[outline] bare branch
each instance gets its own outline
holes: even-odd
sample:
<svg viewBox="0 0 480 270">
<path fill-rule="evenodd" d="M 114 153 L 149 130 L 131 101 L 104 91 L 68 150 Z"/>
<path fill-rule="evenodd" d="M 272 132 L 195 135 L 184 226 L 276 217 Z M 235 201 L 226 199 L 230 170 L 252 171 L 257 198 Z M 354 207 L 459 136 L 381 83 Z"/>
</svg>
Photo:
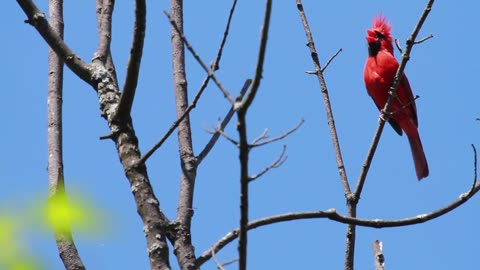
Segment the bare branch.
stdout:
<svg viewBox="0 0 480 270">
<path fill-rule="evenodd" d="M 224 266 L 225 266 L 229 265 L 238 261 L 238 258 L 234 258 L 236 259 L 232 259 L 222 264 Z"/>
<path fill-rule="evenodd" d="M 307 39 L 307 44 L 310 50 L 313 63 L 315 67 L 316 73 L 320 86 L 324 102 L 327 119 L 335 154 L 338 169 L 341 182 L 347 202 L 350 216 L 355 217 L 356 215 L 356 209 L 352 207 L 351 190 L 348 180 L 339 141 L 334 119 L 333 111 L 331 105 L 328 91 L 319 59 L 318 54 L 315 47 L 313 38 L 307 19 L 302 2 L 301 0 L 296 0 L 297 7 Z M 354 252 L 355 244 L 355 227 L 350 225 L 347 228 L 345 260 L 345 270 L 353 269 Z"/>
<path fill-rule="evenodd" d="M 401 55 L 403 52 L 403 51 L 401 47 L 401 45 L 399 39 L 396 38 L 395 41 L 396 46 L 400 53 Z"/>
<path fill-rule="evenodd" d="M 114 8 L 114 0 L 96 0 L 97 18 L 97 24 L 99 39 L 99 43 L 97 51 L 94 55 L 93 60 L 99 60 L 103 64 L 105 64 L 110 53 L 110 48 L 112 33 L 112 15 Z"/>
<path fill-rule="evenodd" d="M 214 73 L 205 63 L 196 52 L 186 38 L 183 33 L 178 27 L 175 22 L 167 11 L 163 11 L 168 18 L 173 28 L 177 31 L 186 47 L 191 53 L 197 61 L 207 73 L 213 80 L 218 87 L 222 92 L 229 102 L 233 105 L 235 101 L 234 100 L 226 89 L 220 82 L 217 78 Z"/>
<path fill-rule="evenodd" d="M 116 85 L 118 85 L 116 70 L 111 54 L 110 48 L 111 44 L 112 33 L 111 29 L 112 15 L 114 7 L 114 0 L 96 0 L 96 6 L 97 28 L 98 33 L 99 37 L 99 47 L 94 55 L 93 60 L 98 59 L 104 64 L 107 69 L 111 74 Z"/>
<path fill-rule="evenodd" d="M 429 35 L 419 40 L 414 42 L 415 45 L 418 44 L 422 43 L 427 40 L 434 37 L 433 34 L 429 34 Z"/>
<path fill-rule="evenodd" d="M 63 176 L 63 143 L 62 139 L 63 135 L 62 107 L 63 93 L 63 62 L 53 50 L 49 48 L 48 53 L 48 76 L 47 131 L 48 165 L 47 164 L 49 193 L 49 200 L 54 200 L 60 196 L 66 197 L 65 186 L 65 180 Z M 54 227 L 53 229 L 59 254 L 66 269 L 84 270 L 85 268 L 74 241 L 70 226 L 66 228 L 60 229 Z M 50 0 L 49 5 L 50 21 L 52 30 L 56 32 L 61 39 L 63 39 L 63 31 L 64 27 L 63 20 L 63 1 Z"/>
<path fill-rule="evenodd" d="M 172 125 L 169 129 L 159 141 L 149 150 L 146 153 L 142 158 L 140 162 L 145 163 L 148 158 L 157 150 L 158 150 L 178 126 L 181 121 L 196 107 L 196 105 L 207 86 L 211 76 L 207 74 L 207 76 L 202 83 L 198 91 L 193 100 L 184 112 Z M 218 52 L 214 64 L 218 70 L 218 65 L 221 58 L 224 44 L 225 44 L 228 33 L 228 31 L 236 4 L 236 0 L 235 0 L 230 13 L 223 39 Z M 212 137 L 205 147 L 197 157 L 197 164 L 201 163 L 201 162 L 214 146 L 220 134 L 216 132 Z M 228 112 L 221 125 L 221 129 L 223 130 L 232 118 L 233 114 L 233 105 L 229 112 Z M 239 94 L 239 96 L 243 96 L 251 83 L 251 79 L 247 79 L 242 89 Z"/>
<path fill-rule="evenodd" d="M 215 255 L 214 249 L 213 251 L 212 249 L 212 254 L 211 254 L 213 259 L 214 259 L 215 264 L 216 264 L 218 269 L 221 270 L 225 270 L 225 268 L 223 266 L 218 260 Z"/>
<path fill-rule="evenodd" d="M 73 240 L 73 236 L 71 230 L 70 224 L 66 225 L 61 228 L 54 228 L 55 239 L 60 256 L 64 265 L 66 270 L 84 270 L 86 269 L 81 259 L 77 249 Z M 55 186 L 50 186 L 49 199 L 49 203 L 67 200 L 67 195 L 65 189 L 63 171 L 63 167 L 58 167 L 58 178 L 56 181 Z M 54 175 L 50 171 L 49 174 Z M 50 180 L 48 184 L 52 184 Z"/>
<path fill-rule="evenodd" d="M 321 70 L 322 74 L 324 71 L 329 65 L 337 56 L 341 51 L 342 53 L 342 48 L 340 48 L 327 62 L 323 68 Z"/>
<path fill-rule="evenodd" d="M 249 177 L 249 180 L 250 182 L 255 180 L 259 178 L 269 171 L 271 169 L 280 167 L 286 160 L 287 158 L 287 156 L 285 156 L 286 149 L 286 145 L 284 145 L 280 154 L 279 157 L 268 166 L 265 168 L 259 173 L 253 176 Z"/>
<path fill-rule="evenodd" d="M 243 101 L 240 102 L 240 104 L 235 104 L 236 109 L 239 110 L 241 109 L 246 111 L 254 100 L 255 96 L 260 85 L 260 82 L 262 78 L 264 59 L 265 60 L 266 45 L 267 45 L 269 26 L 270 22 L 271 10 L 271 0 L 266 0 L 266 8 L 263 26 L 262 28 L 259 51 L 258 55 L 255 75 L 253 80 L 251 89 Z"/>
<path fill-rule="evenodd" d="M 133 36 L 130 52 L 130 56 L 128 61 L 125 81 L 122 93 L 115 117 L 120 117 L 120 115 L 126 116 L 130 114 L 134 99 L 138 81 L 140 67 L 143 51 L 146 26 L 146 0 L 135 0 L 135 18 Z"/>
<path fill-rule="evenodd" d="M 250 146 L 252 148 L 265 145 L 267 144 L 281 140 L 289 135 L 299 129 L 304 122 L 304 121 L 303 117 L 300 122 L 293 128 L 282 134 L 281 135 L 271 139 L 263 141 L 264 142 L 258 142 L 261 140 L 268 137 L 269 136 L 265 136 L 263 137 L 261 136 L 254 140 Z M 264 130 L 267 131 L 268 133 L 268 130 Z"/>
<path fill-rule="evenodd" d="M 302 2 L 301 0 L 296 0 L 297 7 L 303 25 L 307 40 L 307 44 L 310 50 L 313 62 L 315 67 L 316 73 L 320 86 L 323 97 L 326 112 L 328 123 L 336 157 L 337 165 L 344 190 L 344 192 L 346 195 L 351 193 L 343 160 L 341 152 L 340 145 L 335 125 L 333 113 L 329 97 L 327 86 L 324 78 L 323 73 L 316 49 L 314 43 L 313 38 L 307 19 Z"/>
<path fill-rule="evenodd" d="M 194 213 L 193 206 L 194 193 L 197 170 L 198 167 L 195 158 L 193 148 L 191 127 L 189 114 L 185 113 L 188 103 L 188 87 L 186 73 L 184 41 L 182 37 L 184 21 L 183 10 L 183 0 L 171 0 L 170 4 L 172 15 L 170 18 L 172 23 L 171 32 L 172 58 L 174 88 L 176 115 L 177 119 L 184 116 L 183 120 L 179 123 L 177 131 L 178 143 L 178 148 L 181 165 L 181 172 L 180 187 L 177 208 L 177 217 L 168 237 L 173 246 L 178 264 L 182 270 L 194 270 L 198 269 L 195 264 L 195 251 L 192 242 L 191 222 Z"/>
<path fill-rule="evenodd" d="M 385 268 L 385 260 L 383 252 L 383 243 L 378 240 L 375 240 L 372 245 L 372 247 L 374 255 L 375 266 L 375 270 L 384 270 Z"/>
<path fill-rule="evenodd" d="M 268 138 L 268 128 L 265 128 L 263 132 L 256 138 L 252 141 L 251 145 L 254 145 L 260 141 L 260 140 Z"/>
<path fill-rule="evenodd" d="M 474 178 L 472 188 L 472 191 L 476 185 L 477 181 L 477 168 L 478 170 L 477 163 L 477 153 L 476 148 L 473 144 L 471 145 L 474 153 Z"/>
<path fill-rule="evenodd" d="M 102 117 L 107 120 L 117 152 L 132 190 L 138 213 L 142 220 L 145 229 L 145 235 L 151 269 L 170 269 L 168 246 L 166 242 L 166 227 L 170 222 L 160 209 L 159 202 L 154 193 L 148 176 L 147 169 L 143 164 L 139 164 L 140 155 L 138 143 L 131 118 L 125 118 L 118 121 L 112 120 L 120 99 L 118 87 L 114 78 L 100 61 L 95 61 L 91 64 L 84 63 L 63 41 L 59 33 L 55 31 L 47 21 L 44 14 L 35 6 L 31 0 L 16 0 L 29 18 L 27 22 L 34 26 L 48 44 L 75 74 L 93 87 L 97 92 Z"/>
<path fill-rule="evenodd" d="M 222 133 L 215 131 L 213 135 L 209 141 L 205 146 L 204 148 L 197 157 L 197 163 L 201 163 L 205 157 L 206 157 L 217 141 L 219 137 Z M 223 131 L 233 116 L 234 112 L 234 106 L 232 106 L 217 129 Z M 252 81 L 251 79 L 247 79 L 244 84 L 244 85 L 237 98 L 237 100 L 241 99 L 244 95 L 248 89 Z M 233 140 L 231 140 L 235 145 L 239 144 Z"/>
<path fill-rule="evenodd" d="M 209 133 L 214 134 L 218 134 L 224 137 L 225 138 L 237 147 L 238 147 L 239 143 L 231 137 L 226 133 L 225 133 L 223 129 L 221 129 L 220 125 L 214 130 L 205 130 Z"/>
<path fill-rule="evenodd" d="M 219 65 L 223 50 L 225 44 L 228 36 L 231 23 L 236 6 L 238 0 L 234 0 L 232 4 L 227 22 L 224 33 L 222 39 L 216 58 L 211 67 L 212 70 L 215 71 L 219 69 Z"/>
<path fill-rule="evenodd" d="M 247 136 L 246 117 L 247 112 L 254 99 L 262 78 L 263 67 L 268 36 L 270 21 L 272 4 L 272 0 L 266 0 L 266 5 L 261 35 L 257 62 L 255 74 L 250 91 L 244 99 L 237 101 L 234 105 L 234 109 L 237 113 L 238 122 L 237 123 L 237 129 L 239 136 L 239 142 L 238 146 L 239 150 L 240 170 L 240 215 L 239 238 L 238 244 L 239 264 L 239 270 L 247 270 L 247 236 L 248 232 L 247 227 L 248 223 L 249 201 L 249 190 L 248 186 L 249 182 L 249 171 L 248 167 L 249 163 L 249 152 L 250 148 L 248 142 Z"/>
<path fill-rule="evenodd" d="M 323 211 L 297 212 L 283 214 L 264 218 L 249 222 L 247 229 L 249 230 L 272 224 L 296 220 L 310 219 L 327 218 L 331 220 L 346 224 L 374 228 L 389 228 L 394 227 L 409 226 L 427 222 L 444 215 L 452 211 L 465 203 L 477 193 L 480 189 L 480 183 L 477 183 L 474 188 L 465 193 L 461 194 L 458 199 L 448 205 L 429 213 L 416 215 L 412 217 L 394 220 L 370 219 L 362 219 L 338 214 L 335 209 L 330 209 Z M 213 249 L 216 253 L 228 244 L 237 238 L 239 234 L 239 228 L 229 232 L 213 245 L 199 257 L 197 259 L 197 265 L 200 266 L 211 258 L 211 253 Z"/>
<path fill-rule="evenodd" d="M 401 107 L 394 111 L 389 113 L 388 112 L 388 117 L 382 120 L 387 121 L 388 119 L 388 118 L 405 109 L 415 102 L 416 100 L 420 98 L 420 96 L 416 95 L 414 98 L 407 103 L 401 106 Z M 394 97 L 399 101 L 399 105 L 400 104 L 402 103 L 398 97 L 399 96 Z M 382 113 L 381 115 L 387 115 L 387 113 L 383 112 Z"/>
<path fill-rule="evenodd" d="M 49 24 L 44 13 L 34 4 L 32 0 L 16 0 L 29 19 L 24 22 L 28 23 L 34 27 L 48 44 L 74 73 L 86 82 L 96 88 L 96 86 L 92 78 L 92 72 L 90 68 L 91 66 L 82 60 L 68 47 L 63 40 L 61 35 Z"/>
<path fill-rule="evenodd" d="M 414 42 L 415 45 L 418 44 L 422 43 L 427 40 L 434 37 L 432 36 L 434 35 L 430 34 L 429 35 L 419 40 Z M 400 43 L 399 39 L 396 38 L 395 41 L 396 46 L 399 51 L 402 54 L 403 53 Z"/>
<path fill-rule="evenodd" d="M 49 47 L 48 60 L 48 91 L 47 100 L 47 139 L 48 161 L 47 165 L 49 190 L 49 200 L 54 200 L 60 196 L 66 196 L 65 186 L 65 182 L 63 174 L 63 143 L 62 139 L 63 135 L 63 109 L 62 105 L 63 97 L 63 85 L 64 63 L 53 50 Z M 56 243 L 60 257 L 66 269 L 82 270 L 86 269 L 81 259 L 73 239 L 69 223 L 67 228 L 60 229 L 53 226 Z M 49 0 L 49 20 L 51 24 L 52 30 L 56 31 L 61 39 L 63 39 L 64 28 L 63 15 L 63 1 Z"/>
</svg>

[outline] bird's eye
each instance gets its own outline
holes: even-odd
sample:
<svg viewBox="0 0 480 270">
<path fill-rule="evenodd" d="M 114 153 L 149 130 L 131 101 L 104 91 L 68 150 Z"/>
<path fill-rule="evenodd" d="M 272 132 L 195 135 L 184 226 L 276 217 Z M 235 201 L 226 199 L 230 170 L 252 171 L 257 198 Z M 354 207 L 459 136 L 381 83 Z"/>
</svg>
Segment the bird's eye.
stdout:
<svg viewBox="0 0 480 270">
<path fill-rule="evenodd" d="M 385 36 L 381 33 L 379 31 L 375 31 L 376 34 L 378 39 L 384 40 L 385 38 Z"/>
</svg>

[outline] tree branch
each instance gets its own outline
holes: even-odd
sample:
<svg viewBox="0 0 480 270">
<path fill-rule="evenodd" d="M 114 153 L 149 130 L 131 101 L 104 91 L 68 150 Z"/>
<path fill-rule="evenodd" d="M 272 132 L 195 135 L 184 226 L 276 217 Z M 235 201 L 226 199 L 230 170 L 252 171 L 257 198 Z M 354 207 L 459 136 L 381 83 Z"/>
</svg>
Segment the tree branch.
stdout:
<svg viewBox="0 0 480 270">
<path fill-rule="evenodd" d="M 157 150 L 158 150 L 178 126 L 181 121 L 195 108 L 197 103 L 207 86 L 210 80 L 211 76 L 207 75 L 190 105 L 188 106 L 183 115 L 176 120 L 169 129 L 164 135 L 142 158 L 140 162 L 145 163 L 148 158 Z M 226 26 L 226 27 L 214 64 L 212 68 L 214 71 L 219 69 L 219 64 L 221 59 L 223 48 L 226 42 L 227 36 L 237 1 L 238 0 L 234 0 L 230 13 Z M 218 134 L 211 137 L 212 138 L 207 144 L 203 150 L 202 150 L 201 154 L 197 156 L 197 163 L 200 164 L 201 162 L 213 147 L 218 139 Z M 224 129 L 228 123 L 233 115 L 233 109 L 232 112 L 229 112 L 222 123 Z M 247 89 L 243 89 L 242 90 L 239 95 L 243 96 Z M 248 80 L 248 86 L 246 81 L 245 84 L 248 89 L 248 87 L 252 80 Z"/>
<path fill-rule="evenodd" d="M 266 0 L 266 6 L 260 41 L 256 70 L 251 89 L 245 98 L 236 102 L 234 106 L 238 119 L 237 128 L 239 136 L 239 142 L 238 146 L 239 150 L 240 170 L 240 216 L 239 239 L 238 245 L 239 261 L 239 270 L 247 270 L 247 236 L 249 194 L 249 190 L 248 186 L 250 177 L 248 168 L 249 162 L 249 152 L 250 148 L 247 137 L 246 116 L 248 110 L 254 99 L 259 87 L 262 76 L 266 48 L 271 14 L 272 0 Z"/>
<path fill-rule="evenodd" d="M 67 46 L 58 32 L 54 30 L 48 22 L 44 13 L 34 4 L 32 0 L 17 0 L 17 2 L 27 16 L 28 20 L 24 21 L 34 27 L 42 37 L 64 62 L 76 75 L 89 84 L 95 87 L 95 84 L 91 77 L 92 75 L 91 66 L 82 60 Z"/>
<path fill-rule="evenodd" d="M 333 60 L 337 57 L 340 52 L 342 52 L 342 48 L 340 48 L 327 62 L 323 68 L 321 70 L 322 74 L 325 70 Z"/>
<path fill-rule="evenodd" d="M 243 101 L 240 102 L 240 104 L 235 104 L 236 109 L 240 109 L 241 108 L 246 111 L 254 100 L 262 78 L 263 69 L 263 65 L 265 57 L 265 54 L 268 37 L 268 33 L 270 21 L 271 11 L 271 1 L 267 0 L 266 3 L 266 8 L 263 27 L 262 29 L 259 52 L 257 60 L 256 72 L 253 80 L 251 89 Z"/>
<path fill-rule="evenodd" d="M 197 157 L 197 163 L 201 163 L 211 150 L 217 141 L 221 134 L 222 135 L 226 135 L 223 131 L 233 116 L 234 112 L 234 107 L 232 104 L 232 106 L 226 115 L 223 120 L 213 134 L 213 135 L 209 141 L 205 146 L 204 148 Z M 245 82 L 243 87 L 238 96 L 238 99 L 241 99 L 244 95 L 248 89 L 251 84 L 252 80 L 248 78 Z M 237 144 L 238 143 L 233 140 L 229 141 L 233 141 L 236 146 Z M 227 135 L 227 139 L 229 139 Z"/>
<path fill-rule="evenodd" d="M 465 203 L 477 193 L 480 189 L 480 183 L 477 183 L 474 187 L 465 193 L 461 194 L 458 199 L 447 205 L 432 212 L 401 219 L 392 220 L 372 219 L 365 219 L 355 218 L 348 215 L 339 215 L 335 209 L 330 209 L 323 211 L 297 212 L 281 214 L 256 220 L 248 223 L 247 229 L 249 230 L 264 226 L 282 222 L 297 220 L 327 218 L 341 223 L 365 227 L 376 228 L 387 228 L 409 226 L 427 222 L 444 215 L 452 211 Z M 239 236 L 239 228 L 238 228 L 228 233 L 213 245 L 199 257 L 197 259 L 197 265 L 200 266 L 211 258 L 212 249 L 216 253 Z"/>
<path fill-rule="evenodd" d="M 101 62 L 104 63 L 108 71 L 112 74 L 115 84 L 119 85 L 118 84 L 115 65 L 114 65 L 110 50 L 112 34 L 111 31 L 111 27 L 112 15 L 114 7 L 115 0 L 110 0 L 106 1 L 102 0 L 96 0 L 96 6 L 97 28 L 99 37 L 99 44 L 104 44 L 108 42 L 108 46 L 102 46 L 102 49 L 98 49 L 96 53 L 93 58 L 102 61 L 103 58 L 106 58 L 106 62 Z M 108 52 L 106 56 L 102 56 L 106 48 L 108 48 Z M 103 36 L 103 40 L 104 41 L 100 40 Z M 100 57 L 96 57 L 97 54 Z"/>
<path fill-rule="evenodd" d="M 249 182 L 253 181 L 259 178 L 269 171 L 271 169 L 277 168 L 283 164 L 286 161 L 287 157 L 288 156 L 285 156 L 286 149 L 286 145 L 284 145 L 280 154 L 276 160 L 266 167 L 259 173 L 250 177 L 249 178 Z"/>
<path fill-rule="evenodd" d="M 214 72 L 215 71 L 219 69 L 219 64 L 221 59 L 224 46 L 226 42 L 228 36 L 231 23 L 236 6 L 238 0 L 234 0 L 232 4 L 232 6 L 230 10 L 229 15 L 224 32 L 221 43 L 217 52 L 217 55 L 215 60 L 211 68 Z M 210 77 L 211 76 L 207 77 L 210 78 Z"/>
<path fill-rule="evenodd" d="M 278 136 L 268 140 L 262 140 L 265 139 L 268 137 L 266 133 L 262 134 L 263 135 L 259 137 L 254 140 L 250 146 L 252 148 L 261 146 L 274 142 L 281 140 L 289 135 L 299 129 L 304 122 L 304 121 L 303 117 L 300 122 L 293 128 L 282 134 Z M 265 131 L 268 132 L 268 130 Z"/>
<path fill-rule="evenodd" d="M 139 72 L 143 51 L 146 26 L 146 0 L 135 0 L 135 18 L 132 43 L 131 47 L 129 60 L 128 60 L 126 77 L 125 82 L 115 117 L 125 116 L 129 115 L 132 107 L 138 82 Z"/>
<path fill-rule="evenodd" d="M 117 81 L 99 60 L 91 64 L 87 64 L 75 55 L 62 40 L 60 35 L 48 24 L 43 13 L 35 6 L 31 0 L 16 0 L 29 18 L 27 22 L 34 26 L 50 46 L 76 75 L 91 85 L 97 92 L 102 117 L 107 120 L 112 135 L 111 137 L 115 144 L 119 158 L 131 187 L 137 208 L 137 211 L 143 222 L 151 269 L 170 270 L 168 246 L 166 242 L 166 228 L 170 222 L 160 209 L 160 204 L 154 193 L 148 176 L 147 169 L 143 164 L 139 164 L 140 154 L 137 138 L 133 126 L 132 120 L 129 115 L 113 121 L 120 98 Z"/>
<path fill-rule="evenodd" d="M 169 270 L 170 267 L 168 246 L 166 242 L 166 238 L 167 226 L 171 223 L 160 209 L 160 203 L 155 195 L 151 185 L 146 166 L 139 162 L 141 155 L 139 149 L 138 140 L 135 133 L 130 115 L 113 120 L 120 98 L 120 93 L 110 73 L 101 65 L 93 63 L 94 71 L 93 79 L 98 82 L 97 91 L 102 115 L 108 122 L 117 151 L 126 176 L 129 181 L 132 193 L 134 197 L 138 214 L 142 218 L 147 245 L 147 249 L 151 268 L 156 269 Z"/>
<path fill-rule="evenodd" d="M 99 43 L 97 51 L 94 55 L 94 60 L 98 59 L 101 63 L 105 64 L 110 53 L 110 48 L 112 32 L 112 15 L 114 8 L 115 0 L 96 0 L 97 16 L 97 25 L 99 37 Z"/>
<path fill-rule="evenodd" d="M 66 196 L 65 185 L 63 173 L 63 124 L 62 120 L 63 84 L 63 62 L 53 50 L 49 48 L 48 63 L 48 73 L 47 118 L 47 137 L 48 163 L 47 168 L 49 180 L 49 199 L 51 200 L 58 196 Z M 60 257 L 66 269 L 71 270 L 84 270 L 85 268 L 74 242 L 70 227 L 60 230 L 54 226 L 54 231 L 56 243 Z M 56 32 L 61 39 L 63 39 L 64 28 L 63 15 L 63 1 L 53 0 L 49 0 L 49 13 L 52 30 Z"/>
<path fill-rule="evenodd" d="M 185 45 L 190 52 L 197 61 L 207 73 L 209 77 L 211 77 L 215 83 L 222 92 L 223 93 L 225 98 L 232 104 L 235 102 L 228 91 L 221 83 L 217 78 L 214 73 L 214 71 L 209 68 L 196 52 L 188 41 L 184 35 L 183 31 L 177 26 L 175 21 L 173 20 L 171 15 L 168 12 L 164 11 L 165 14 L 168 18 L 172 26 L 179 34 Z"/>
<path fill-rule="evenodd" d="M 296 0 L 297 6 L 307 38 L 307 42 L 315 68 L 316 73 L 320 86 L 323 98 L 329 127 L 332 141 L 336 158 L 337 166 L 349 210 L 348 214 L 353 217 L 357 216 L 355 207 L 352 207 L 352 202 L 351 189 L 349 184 L 345 167 L 340 147 L 338 136 L 335 125 L 334 118 L 327 87 L 325 80 L 323 76 L 323 72 L 315 46 L 313 38 L 304 10 L 303 5 L 301 0 Z M 355 242 L 355 227 L 350 224 L 347 228 L 346 238 L 345 269 L 348 270 L 352 270 L 353 266 Z"/>
<path fill-rule="evenodd" d="M 383 252 L 383 243 L 377 240 L 375 240 L 372 245 L 372 247 L 374 255 L 375 266 L 375 270 L 384 270 L 385 268 L 384 266 L 385 260 Z"/>
<path fill-rule="evenodd" d="M 474 188 L 477 182 L 477 169 L 478 171 L 477 162 L 477 153 L 476 148 L 473 144 L 471 145 L 473 150 L 474 156 L 474 171 L 473 169 L 474 173 L 474 177 L 472 186 L 472 190 Z"/>
<path fill-rule="evenodd" d="M 336 157 L 337 165 L 344 190 L 344 192 L 346 195 L 351 193 L 343 160 L 341 152 L 340 145 L 335 125 L 333 113 L 330 101 L 327 87 L 326 82 L 323 76 L 323 72 L 318 56 L 315 46 L 313 38 L 301 0 L 296 0 L 297 7 L 303 25 L 307 40 L 307 44 L 310 50 L 313 63 L 315 67 L 315 72 L 317 76 L 320 86 L 324 102 L 328 123 Z"/>
<path fill-rule="evenodd" d="M 174 247 L 174 251 L 179 265 L 182 270 L 192 270 L 197 269 L 195 262 L 195 255 L 191 237 L 191 224 L 193 213 L 193 200 L 197 166 L 193 150 L 192 139 L 192 135 L 189 114 L 185 113 L 188 103 L 188 95 L 186 74 L 184 40 L 182 39 L 183 27 L 183 0 L 171 0 L 171 6 L 172 14 L 170 18 L 172 23 L 171 32 L 173 72 L 174 89 L 177 119 L 184 116 L 183 120 L 178 123 L 178 144 L 182 171 L 181 175 L 180 188 L 177 211 L 177 217 L 174 224 L 173 233 L 169 238 Z"/>
</svg>

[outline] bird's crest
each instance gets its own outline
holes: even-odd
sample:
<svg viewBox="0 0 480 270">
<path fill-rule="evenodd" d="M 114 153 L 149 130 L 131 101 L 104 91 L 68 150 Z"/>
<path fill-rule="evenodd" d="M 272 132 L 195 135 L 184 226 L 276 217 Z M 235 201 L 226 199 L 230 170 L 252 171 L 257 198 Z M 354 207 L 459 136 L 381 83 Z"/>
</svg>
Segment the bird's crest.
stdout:
<svg viewBox="0 0 480 270">
<path fill-rule="evenodd" d="M 385 38 L 387 42 L 392 42 L 393 40 L 391 33 L 391 26 L 386 17 L 382 14 L 379 15 L 374 17 L 372 25 L 372 30 L 377 31 L 382 34 Z"/>
</svg>

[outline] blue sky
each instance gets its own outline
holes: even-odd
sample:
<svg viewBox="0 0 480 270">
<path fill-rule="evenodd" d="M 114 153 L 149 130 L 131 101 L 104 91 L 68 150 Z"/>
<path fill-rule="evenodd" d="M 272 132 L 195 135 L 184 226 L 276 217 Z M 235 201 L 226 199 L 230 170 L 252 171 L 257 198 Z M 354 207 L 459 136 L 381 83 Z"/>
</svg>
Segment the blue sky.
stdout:
<svg viewBox="0 0 480 270">
<path fill-rule="evenodd" d="M 421 182 L 417 182 L 407 138 L 398 136 L 389 126 L 385 129 L 369 174 L 358 209 L 358 217 L 393 219 L 408 217 L 432 211 L 451 202 L 470 187 L 473 176 L 473 156 L 470 144 L 478 144 L 479 123 L 475 121 L 480 96 L 475 80 L 480 69 L 477 47 L 480 42 L 474 22 L 478 8 L 476 3 L 437 1 L 418 37 L 434 34 L 434 38 L 414 47 L 406 71 L 415 94 L 422 96 L 417 102 L 421 138 L 430 167 L 430 176 Z M 251 184 L 250 219 L 294 211 L 336 209 L 345 214 L 346 206 L 337 170 L 319 86 L 315 77 L 304 72 L 313 68 L 305 37 L 294 1 L 275 1 L 262 85 L 248 116 L 249 137 L 253 139 L 268 128 L 271 136 L 280 134 L 296 125 L 302 117 L 306 121 L 301 129 L 283 141 L 251 151 L 251 173 L 255 174 L 276 159 L 284 144 L 288 145 L 286 163 Z M 109 133 L 106 123 L 101 117 L 95 92 L 85 83 L 66 70 L 64 93 L 64 159 L 67 188 L 79 191 L 105 212 L 110 223 L 101 236 L 76 235 L 76 243 L 88 269 L 147 269 L 148 263 L 141 223 L 112 142 L 100 141 L 98 137 Z M 0 191 L 0 208 L 24 212 L 47 193 L 46 113 L 47 47 L 34 28 L 23 23 L 26 17 L 13 0 L 2 4 L 5 15 L 0 17 L 3 58 L 2 72 L 3 84 L 1 113 L 4 127 L 1 137 L 0 178 L 4 186 Z M 362 74 L 367 52 L 365 33 L 374 15 L 383 12 L 393 25 L 393 35 L 405 44 L 427 1 L 388 2 L 384 1 L 305 1 L 304 5 L 322 63 L 341 47 L 342 52 L 328 68 L 325 73 L 348 176 L 354 186 L 377 125 L 378 111 L 364 89 Z M 473 269 L 479 220 L 480 198 L 475 197 L 452 213 L 425 224 L 409 227 L 382 229 L 359 228 L 357 236 L 356 269 L 373 269 L 372 241 L 383 240 L 387 266 L 393 269 Z M 290 222 L 259 228 L 249 234 L 249 269 L 343 269 L 345 226 L 323 219 Z M 171 73 L 170 26 L 162 11 L 169 8 L 169 1 L 149 1 L 145 47 L 138 88 L 133 110 L 133 118 L 141 149 L 144 154 L 165 132 L 174 120 L 175 112 Z M 238 226 L 238 151 L 232 144 L 222 138 L 198 170 L 194 205 L 193 238 L 198 256 L 226 233 Z M 217 76 L 232 93 L 238 93 L 245 79 L 253 77 L 264 5 L 263 1 L 246 0 L 239 3 Z M 232 1 L 205 1 L 185 1 L 185 34 L 206 62 L 214 59 Z M 163 210 L 172 220 L 175 216 L 180 172 L 176 137 L 172 137 L 148 161 L 149 174 Z M 65 1 L 65 40 L 86 62 L 90 60 L 97 47 L 94 1 Z M 191 115 L 195 150 L 197 155 L 211 136 L 204 129 L 213 127 L 230 107 L 219 91 L 212 83 Z M 117 1 L 114 16 L 112 51 L 119 78 L 122 83 L 130 48 L 133 8 L 131 1 Z M 62 269 L 51 234 L 28 229 L 22 237 L 35 255 L 47 264 L 49 269 Z M 206 75 L 189 54 L 187 61 L 190 94 L 194 95 Z M 217 254 L 221 262 L 237 258 L 235 242 Z M 226 131 L 233 137 L 237 136 L 233 121 Z M 46 12 L 48 1 L 35 1 Z M 208 262 L 203 269 L 215 269 L 215 264 Z M 176 270 L 175 259 L 172 255 L 171 262 Z"/>
</svg>

